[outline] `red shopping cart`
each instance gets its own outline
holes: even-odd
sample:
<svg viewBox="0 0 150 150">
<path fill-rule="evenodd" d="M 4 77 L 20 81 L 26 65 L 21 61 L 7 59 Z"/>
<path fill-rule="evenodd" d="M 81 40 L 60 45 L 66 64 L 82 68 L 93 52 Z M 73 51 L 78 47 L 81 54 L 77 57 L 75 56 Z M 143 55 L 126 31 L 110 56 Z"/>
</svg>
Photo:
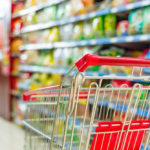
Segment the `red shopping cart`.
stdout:
<svg viewBox="0 0 150 150">
<path fill-rule="evenodd" d="M 119 87 L 115 87 L 110 83 L 106 85 L 106 81 L 115 80 L 141 81 L 150 80 L 150 76 L 145 75 L 141 72 L 143 67 L 150 67 L 150 60 L 145 59 L 110 57 L 104 57 L 88 54 L 75 63 L 75 65 L 63 79 L 60 86 L 49 87 L 27 92 L 23 94 L 23 98 L 27 106 L 25 117 L 23 123 L 26 129 L 25 144 L 25 149 L 28 150 L 60 150 L 58 149 L 67 150 L 133 150 L 148 149 L 150 142 L 150 98 L 149 96 L 150 86 L 145 86 L 139 83 L 135 82 L 130 86 L 122 82 L 122 83 Z M 89 76 L 85 76 L 83 72 L 85 71 L 88 66 L 94 66 L 96 65 L 105 66 L 103 65 L 116 66 L 127 66 L 131 68 L 131 73 L 128 75 L 117 75 Z M 75 76 L 69 77 L 76 67 L 78 71 Z M 139 71 L 135 73 L 135 67 L 140 67 Z M 119 117 L 115 118 L 115 114 L 119 114 Z"/>
</svg>

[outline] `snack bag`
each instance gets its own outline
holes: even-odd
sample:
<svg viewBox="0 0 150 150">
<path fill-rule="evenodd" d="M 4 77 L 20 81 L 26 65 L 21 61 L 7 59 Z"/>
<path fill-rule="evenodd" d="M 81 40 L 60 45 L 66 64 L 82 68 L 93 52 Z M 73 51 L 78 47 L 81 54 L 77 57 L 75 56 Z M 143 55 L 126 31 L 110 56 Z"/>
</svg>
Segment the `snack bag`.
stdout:
<svg viewBox="0 0 150 150">
<path fill-rule="evenodd" d="M 116 32 L 117 30 L 117 35 L 119 36 L 123 35 L 127 35 L 128 34 L 128 30 L 129 22 L 128 20 L 123 20 L 125 21 L 120 21 L 117 25 Z"/>
<path fill-rule="evenodd" d="M 13 20 L 11 26 L 11 27 L 13 34 L 19 34 L 23 26 L 23 23 L 21 18 L 17 18 Z"/>
<path fill-rule="evenodd" d="M 19 52 L 19 49 L 22 44 L 23 46 L 23 40 L 20 38 L 16 38 L 12 40 L 11 45 L 11 51 L 14 52 Z"/>
<path fill-rule="evenodd" d="M 66 7 L 67 3 L 61 3 L 63 4 L 59 4 L 58 7 L 57 15 L 57 19 L 61 19 L 67 17 L 65 16 L 66 14 L 66 9 L 67 5 Z"/>
<path fill-rule="evenodd" d="M 54 67 L 54 51 L 52 49 L 51 51 L 46 53 L 43 63 L 44 66 Z"/>
<path fill-rule="evenodd" d="M 49 32 L 48 41 L 51 42 L 55 42 L 59 41 L 60 37 L 59 36 L 59 27 L 55 27 L 49 30 Z"/>
<path fill-rule="evenodd" d="M 44 10 L 45 21 L 47 22 L 52 20 L 56 20 L 57 18 L 57 12 L 58 10 L 56 5 L 52 5 L 54 6 L 51 6 L 47 8 L 44 9 L 43 12 Z"/>
<path fill-rule="evenodd" d="M 73 40 L 79 40 L 83 39 L 83 22 L 78 22 L 80 23 L 76 23 L 74 26 L 73 33 Z"/>
<path fill-rule="evenodd" d="M 63 41 L 63 40 L 66 41 L 72 39 L 73 35 L 72 34 L 73 28 L 73 24 L 66 24 L 68 25 L 60 26 L 60 40 Z M 64 35 L 64 33 L 65 33 L 65 34 Z"/>
<path fill-rule="evenodd" d="M 72 14 L 76 14 L 77 15 L 81 14 L 85 14 L 86 12 L 85 6 L 84 5 L 82 1 L 83 0 L 71 0 Z"/>
<path fill-rule="evenodd" d="M 110 37 L 115 36 L 116 24 L 117 19 L 115 14 L 109 14 L 105 16 L 104 19 L 104 29 L 105 35 L 106 37 Z"/>
<path fill-rule="evenodd" d="M 89 11 L 93 9 L 94 7 L 94 0 L 82 0 L 82 2 L 84 5 L 87 11 L 88 10 Z"/>
<path fill-rule="evenodd" d="M 23 17 L 23 21 L 25 26 L 35 24 L 38 22 L 37 17 L 37 16 L 36 12 L 32 12 L 34 13 L 31 13 Z"/>
<path fill-rule="evenodd" d="M 25 4 L 25 7 L 28 8 L 32 6 L 38 5 L 37 4 L 37 0 L 27 0 Z"/>
<path fill-rule="evenodd" d="M 64 53 L 63 49 L 59 48 L 54 51 L 54 55 L 55 67 L 64 67 L 65 62 L 64 57 Z"/>
<path fill-rule="evenodd" d="M 12 12 L 15 13 L 16 13 L 24 9 L 24 2 L 20 2 L 22 1 L 15 3 L 12 5 Z"/>
<path fill-rule="evenodd" d="M 92 26 L 93 34 L 94 38 L 104 37 L 104 17 L 102 16 L 94 18 L 93 18 L 92 22 Z"/>
<path fill-rule="evenodd" d="M 84 39 L 91 39 L 93 36 L 93 30 L 91 30 L 92 26 L 90 21 L 86 21 L 85 23 L 84 21 L 83 33 L 84 31 Z"/>
<path fill-rule="evenodd" d="M 113 6 L 120 6 L 125 4 L 126 2 L 126 0 L 113 0 L 112 3 Z"/>
<path fill-rule="evenodd" d="M 144 21 L 143 20 L 142 9 L 135 9 L 137 10 L 133 10 L 130 12 L 128 20 L 129 20 L 129 24 L 128 33 L 131 34 L 138 34 L 142 33 L 142 30 Z"/>
<path fill-rule="evenodd" d="M 150 33 L 150 6 L 146 7 L 144 7 L 143 10 L 143 23 L 144 21 L 142 32 L 145 33 Z"/>
</svg>

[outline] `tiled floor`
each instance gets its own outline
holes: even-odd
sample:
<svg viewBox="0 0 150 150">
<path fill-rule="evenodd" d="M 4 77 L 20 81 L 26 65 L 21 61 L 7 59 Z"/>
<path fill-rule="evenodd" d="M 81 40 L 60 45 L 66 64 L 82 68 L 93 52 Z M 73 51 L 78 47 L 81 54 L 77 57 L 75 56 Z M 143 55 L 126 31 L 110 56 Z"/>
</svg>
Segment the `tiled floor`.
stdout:
<svg viewBox="0 0 150 150">
<path fill-rule="evenodd" d="M 10 122 L 3 120 L 5 119 L 0 118 L 0 150 L 23 150 L 24 138 L 24 131 L 16 125 Z"/>
</svg>

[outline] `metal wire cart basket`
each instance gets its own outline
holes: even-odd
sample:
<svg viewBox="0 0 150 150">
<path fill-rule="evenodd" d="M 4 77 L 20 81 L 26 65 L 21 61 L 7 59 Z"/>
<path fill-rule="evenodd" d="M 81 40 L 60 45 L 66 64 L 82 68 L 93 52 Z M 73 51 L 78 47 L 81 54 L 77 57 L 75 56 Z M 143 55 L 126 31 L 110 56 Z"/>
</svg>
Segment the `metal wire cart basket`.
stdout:
<svg viewBox="0 0 150 150">
<path fill-rule="evenodd" d="M 146 59 L 129 58 L 121 57 L 105 57 L 87 54 L 77 62 L 76 61 L 75 65 L 64 78 L 59 86 L 48 87 L 24 93 L 23 98 L 27 106 L 26 114 L 23 123 L 26 128 L 25 143 L 25 150 L 100 150 L 138 150 L 142 149 L 149 150 L 150 140 L 150 86 L 141 84 L 142 81 L 150 80 L 150 76 L 145 75 L 142 70 L 144 68 L 150 67 L 150 60 Z M 129 76 L 118 75 L 90 76 L 85 76 L 83 72 L 85 71 L 88 66 L 97 66 L 95 65 L 104 66 L 118 66 L 127 67 L 131 69 Z M 68 77 L 74 69 L 78 70 L 75 76 L 70 81 Z M 116 86 L 111 80 L 115 80 L 118 85 Z M 128 81 L 136 81 L 131 85 Z"/>
</svg>

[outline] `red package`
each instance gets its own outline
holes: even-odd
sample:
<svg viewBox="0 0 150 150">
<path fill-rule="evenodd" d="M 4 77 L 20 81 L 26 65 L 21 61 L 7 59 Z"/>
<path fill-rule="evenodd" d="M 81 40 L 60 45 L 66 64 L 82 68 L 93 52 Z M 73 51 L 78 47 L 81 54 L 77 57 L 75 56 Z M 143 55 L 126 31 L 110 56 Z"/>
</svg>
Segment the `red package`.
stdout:
<svg viewBox="0 0 150 150">
<path fill-rule="evenodd" d="M 19 3 L 14 3 L 12 6 L 12 13 L 15 13 L 20 11 L 24 9 L 24 2 L 17 2 Z"/>
<path fill-rule="evenodd" d="M 129 21 L 127 20 L 123 20 L 125 21 L 120 21 L 117 25 L 116 29 L 118 37 L 119 36 L 124 35 L 128 35 L 128 31 Z"/>
</svg>

